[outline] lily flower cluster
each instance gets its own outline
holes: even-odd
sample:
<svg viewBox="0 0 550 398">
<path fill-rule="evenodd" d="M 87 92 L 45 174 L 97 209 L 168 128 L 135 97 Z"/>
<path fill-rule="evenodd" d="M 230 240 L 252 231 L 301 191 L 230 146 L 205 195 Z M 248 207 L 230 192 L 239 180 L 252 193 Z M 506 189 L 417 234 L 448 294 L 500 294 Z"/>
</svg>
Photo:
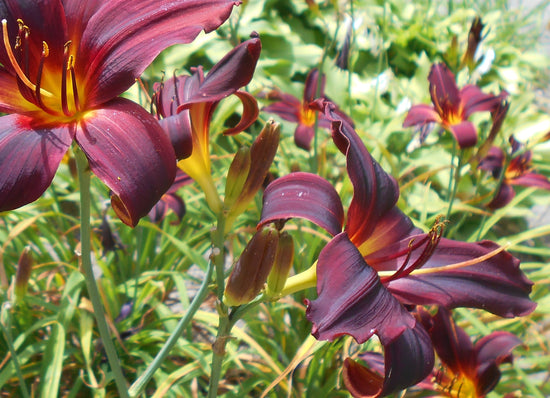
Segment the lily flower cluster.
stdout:
<svg viewBox="0 0 550 398">
<path fill-rule="evenodd" d="M 473 243 L 460 242 L 442 237 L 443 224 L 438 223 L 428 232 L 420 231 L 396 205 L 399 195 L 398 184 L 372 157 L 351 125 L 336 112 L 333 103 L 321 100 L 315 104 L 332 123 L 332 138 L 339 150 L 347 157 L 347 173 L 355 189 L 343 231 L 344 211 L 340 198 L 330 183 L 317 175 L 301 172 L 293 173 L 275 180 L 265 189 L 262 215 L 259 227 L 272 223 L 280 227 L 291 218 L 305 218 L 325 229 L 334 237 L 320 252 L 312 280 L 316 282 L 318 298 L 307 302 L 307 317 L 313 324 L 312 335 L 321 340 L 333 340 L 343 335 L 353 336 L 358 343 L 363 343 L 376 334 L 385 350 L 385 371 L 383 376 L 349 358 L 345 360 L 343 376 L 347 388 L 355 397 L 376 397 L 389 394 L 420 382 L 432 371 L 434 363 L 434 344 L 424 325 L 411 314 L 410 309 L 416 306 L 437 305 L 450 309 L 458 307 L 480 308 L 503 317 L 521 316 L 532 312 L 536 305 L 529 299 L 532 284 L 519 269 L 519 260 L 506 252 L 505 248 L 487 240 Z"/>
<path fill-rule="evenodd" d="M 134 227 L 141 217 L 145 216 L 171 185 L 176 174 L 176 160 L 171 143 L 156 120 L 139 105 L 118 96 L 128 89 L 161 51 L 173 44 L 190 42 L 202 31 L 209 32 L 218 28 L 229 16 L 238 1 L 220 0 L 196 1 L 172 1 L 159 8 L 157 2 L 151 0 L 130 2 L 114 1 L 93 1 L 84 3 L 76 0 L 33 2 L 1 1 L 0 8 L 3 41 L 0 47 L 0 111 L 9 115 L 0 117 L 0 211 L 11 210 L 32 202 L 42 195 L 50 184 L 63 157 L 74 141 L 88 158 L 90 170 L 110 188 L 112 207 L 122 222 Z"/>
</svg>

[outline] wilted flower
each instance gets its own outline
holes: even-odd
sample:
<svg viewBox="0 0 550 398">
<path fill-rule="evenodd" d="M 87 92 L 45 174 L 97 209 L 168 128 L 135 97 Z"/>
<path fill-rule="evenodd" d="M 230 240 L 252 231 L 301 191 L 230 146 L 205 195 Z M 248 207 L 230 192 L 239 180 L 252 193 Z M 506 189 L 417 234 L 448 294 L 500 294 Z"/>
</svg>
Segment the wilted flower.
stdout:
<svg viewBox="0 0 550 398">
<path fill-rule="evenodd" d="M 153 0 L 125 2 L 120 0 L 87 2 L 68 0 L 33 2 L 2 1 L 0 5 L 3 45 L 0 51 L 0 111 L 11 114 L 0 118 L 0 211 L 15 209 L 37 199 L 50 184 L 62 158 L 74 140 L 86 155 L 91 169 L 113 192 L 112 207 L 124 223 L 134 227 L 141 217 L 147 214 L 173 181 L 176 169 L 173 149 L 156 120 L 140 106 L 126 99 L 116 97 L 126 90 L 161 51 L 173 44 L 190 42 L 202 31 L 211 32 L 225 21 L 238 1 L 218 0 L 165 2 L 162 8 Z"/>
<path fill-rule="evenodd" d="M 156 84 L 153 100 L 161 125 L 169 135 L 176 152 L 179 167 L 200 185 L 212 210 L 217 211 L 221 208 L 211 176 L 210 147 L 210 121 L 219 101 L 228 96 L 234 94 L 240 99 L 243 105 L 243 112 L 240 122 L 234 127 L 225 131 L 224 134 L 236 134 L 249 127 L 256 119 L 259 112 L 255 98 L 250 94 L 238 89 L 250 83 L 261 51 L 261 40 L 254 33 L 252 38 L 240 44 L 223 57 L 210 71 L 205 78 L 202 67 L 194 68 L 192 76 L 184 75 L 174 77 L 160 84 Z"/>
<path fill-rule="evenodd" d="M 503 150 L 499 147 L 491 147 L 487 156 L 482 159 L 478 167 L 483 170 L 490 171 L 495 179 L 500 180 L 503 172 L 502 181 L 499 186 L 496 194 L 487 207 L 494 209 L 498 209 L 507 205 L 516 196 L 512 185 L 518 185 L 528 187 L 537 187 L 543 189 L 550 190 L 550 182 L 546 176 L 533 172 L 532 157 L 532 151 L 526 150 L 515 156 L 513 155 L 520 150 L 522 145 L 510 135 L 509 141 L 512 148 L 512 158 L 504 170 L 506 156 Z"/>
<path fill-rule="evenodd" d="M 353 128 L 335 112 L 333 104 L 319 101 L 318 105 L 332 123 L 333 141 L 347 159 L 347 171 L 354 188 L 354 195 L 347 213 L 347 222 L 342 232 L 344 213 L 339 196 L 330 183 L 318 176 L 307 173 L 293 173 L 275 180 L 266 188 L 260 226 L 297 217 L 312 221 L 334 236 L 319 254 L 316 268 L 317 300 L 307 301 L 307 317 L 313 324 L 312 334 L 318 339 L 332 340 L 344 334 L 351 335 L 361 344 L 376 333 L 385 349 L 385 377 L 381 377 L 351 361 L 346 362 L 343 375 L 346 385 L 354 396 L 381 396 L 414 385 L 426 377 L 433 367 L 433 350 L 427 331 L 408 311 L 408 306 L 434 304 L 448 308 L 463 307 L 481 308 L 501 316 L 510 317 L 527 314 L 536 306 L 529 298 L 532 284 L 519 269 L 519 261 L 495 243 L 488 241 L 468 243 L 442 238 L 442 224 L 438 223 L 427 233 L 422 233 L 396 205 L 400 193 L 397 184 L 371 156 Z"/>
<path fill-rule="evenodd" d="M 429 76 L 429 88 L 433 106 L 422 104 L 412 106 L 404 120 L 403 127 L 408 127 L 418 125 L 423 126 L 429 123 L 437 123 L 452 134 L 462 149 L 474 146 L 477 142 L 478 137 L 476 127 L 468 119 L 471 114 L 482 111 L 492 111 L 505 98 L 506 93 L 496 96 L 484 93 L 475 85 L 467 85 L 459 90 L 456 84 L 454 75 L 445 64 L 440 63 L 432 66 Z"/>
</svg>

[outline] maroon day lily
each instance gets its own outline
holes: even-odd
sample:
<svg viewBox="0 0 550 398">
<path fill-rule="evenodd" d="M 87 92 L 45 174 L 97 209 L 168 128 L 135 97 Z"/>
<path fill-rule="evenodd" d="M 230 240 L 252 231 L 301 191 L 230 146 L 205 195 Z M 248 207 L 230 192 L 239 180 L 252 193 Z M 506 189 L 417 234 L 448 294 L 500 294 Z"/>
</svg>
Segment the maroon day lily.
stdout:
<svg viewBox="0 0 550 398">
<path fill-rule="evenodd" d="M 224 134 L 236 134 L 248 128 L 257 118 L 259 112 L 256 100 L 252 95 L 239 89 L 251 81 L 261 50 L 261 40 L 254 34 L 252 38 L 240 44 L 223 57 L 210 71 L 205 78 L 202 67 L 195 68 L 192 75 L 175 76 L 160 84 L 156 84 L 153 101 L 161 125 L 169 135 L 176 152 L 179 167 L 201 186 L 211 209 L 217 211 L 221 207 L 211 175 L 210 150 L 210 120 L 220 100 L 234 93 L 242 102 L 243 112 L 240 122 L 234 127 L 225 131 Z"/>
<path fill-rule="evenodd" d="M 154 205 L 148 215 L 151 221 L 155 223 L 161 222 L 166 216 L 170 209 L 177 217 L 179 223 L 185 214 L 186 210 L 185 204 L 182 198 L 177 193 L 180 188 L 191 183 L 191 178 L 182 171 L 178 169 L 173 183 L 166 193 L 162 195 L 161 199 Z"/>
<path fill-rule="evenodd" d="M 483 170 L 490 171 L 495 179 L 500 180 L 503 172 L 502 180 L 494 197 L 487 205 L 490 209 L 498 209 L 507 205 L 515 197 L 514 185 L 529 187 L 537 187 L 543 189 L 550 190 L 550 182 L 546 176 L 533 172 L 532 157 L 532 151 L 526 150 L 515 156 L 513 155 L 521 149 L 522 145 L 510 135 L 509 141 L 512 146 L 512 158 L 504 170 L 506 156 L 503 150 L 499 147 L 494 146 L 490 148 L 487 156 L 482 159 L 478 167 Z"/>
<path fill-rule="evenodd" d="M 155 0 L 124 1 L 120 0 L 100 1 L 59 0 L 23 1 L 4 0 L 0 2 L 3 43 L 0 49 L 0 111 L 9 114 L 0 118 L 0 211 L 15 209 L 37 199 L 50 184 L 62 158 L 74 140 L 87 157 L 90 168 L 113 192 L 112 207 L 123 222 L 133 227 L 147 213 L 172 183 L 176 170 L 174 152 L 170 143 L 155 119 L 134 102 L 117 97 L 135 83 L 136 79 L 161 51 L 173 44 L 191 42 L 201 31 L 212 32 L 225 21 L 238 1 L 220 0 L 183 0 L 160 3 Z"/>
<path fill-rule="evenodd" d="M 422 104 L 412 106 L 404 120 L 403 127 L 418 126 L 423 126 L 429 123 L 437 123 L 453 135 L 461 149 L 474 146 L 477 142 L 478 137 L 476 127 L 468 119 L 471 114 L 482 111 L 492 111 L 503 99 L 505 93 L 498 96 L 483 93 L 476 85 L 467 85 L 459 90 L 456 84 L 454 75 L 445 64 L 439 63 L 432 66 L 429 76 L 429 88 L 433 106 Z"/>
<path fill-rule="evenodd" d="M 473 344 L 470 338 L 463 329 L 455 324 L 449 311 L 444 308 L 439 308 L 437 314 L 431 318 L 427 312 L 422 313 L 422 322 L 431 338 L 434 347 L 441 364 L 426 380 L 419 384 L 419 386 L 452 398 L 483 398 L 498 385 L 501 375 L 499 364 L 513 361 L 512 350 L 521 344 L 521 340 L 509 332 L 497 331 L 481 338 Z"/>
<path fill-rule="evenodd" d="M 295 131 L 294 137 L 296 145 L 301 148 L 308 151 L 311 149 L 311 144 L 315 134 L 314 128 L 316 119 L 319 127 L 330 128 L 330 122 L 324 118 L 322 114 L 317 117 L 318 112 L 310 107 L 310 103 L 316 98 L 324 97 L 324 89 L 326 78 L 323 74 L 321 81 L 321 85 L 319 89 L 319 73 L 317 69 L 312 69 L 307 76 L 304 89 L 303 98 L 301 101 L 292 95 L 275 90 L 267 94 L 267 98 L 271 100 L 277 101 L 261 109 L 265 112 L 276 114 L 285 120 L 298 124 Z"/>
<path fill-rule="evenodd" d="M 468 243 L 442 238 L 443 223 L 438 223 L 427 233 L 421 232 L 396 205 L 399 195 L 398 185 L 371 156 L 355 131 L 336 111 L 330 102 L 320 100 L 317 104 L 331 122 L 334 143 L 347 159 L 347 170 L 354 189 L 354 195 L 347 213 L 347 222 L 342 232 L 343 208 L 338 195 L 330 183 L 316 175 L 298 172 L 277 179 L 266 188 L 260 227 L 272 222 L 280 224 L 293 217 L 305 218 L 323 228 L 334 237 L 322 250 L 312 270 L 305 271 L 310 277 L 301 287 L 317 286 L 318 299 L 307 301 L 307 318 L 313 323 L 312 334 L 319 340 L 333 340 L 342 335 L 352 335 L 359 344 L 376 334 L 385 350 L 385 377 L 348 358 L 345 362 L 343 376 L 347 388 L 357 397 L 378 397 L 413 385 L 424 379 L 432 369 L 434 359 L 433 348 L 426 330 L 409 312 L 410 306 L 436 304 L 447 308 L 464 307 L 482 308 L 505 318 L 529 314 L 536 306 L 529 298 L 532 284 L 519 269 L 519 261 L 492 241 Z M 283 293 L 296 291 L 291 282 L 301 277 L 297 275 L 288 280 Z"/>
</svg>

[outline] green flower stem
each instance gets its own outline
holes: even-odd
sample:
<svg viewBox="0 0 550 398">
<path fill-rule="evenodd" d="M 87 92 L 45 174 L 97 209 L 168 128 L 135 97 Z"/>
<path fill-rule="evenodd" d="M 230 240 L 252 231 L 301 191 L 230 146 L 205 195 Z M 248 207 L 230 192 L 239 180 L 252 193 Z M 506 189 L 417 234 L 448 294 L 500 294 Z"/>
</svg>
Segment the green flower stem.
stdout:
<svg viewBox="0 0 550 398">
<path fill-rule="evenodd" d="M 208 292 L 208 286 L 213 272 L 214 266 L 212 262 L 210 262 L 206 274 L 198 292 L 192 301 L 184 317 L 179 322 L 177 326 L 168 339 L 162 348 L 145 371 L 132 385 L 129 390 L 130 397 L 136 397 L 141 393 L 153 376 L 155 372 L 162 364 L 184 331 L 206 297 Z"/>
<path fill-rule="evenodd" d="M 296 275 L 292 276 L 288 278 L 283 289 L 280 293 L 280 297 L 285 296 L 308 288 L 315 287 L 317 282 L 316 271 L 317 261 L 311 267 L 304 271 Z"/>
<path fill-rule="evenodd" d="M 88 292 L 94 311 L 94 315 L 97 323 L 100 336 L 114 377 L 118 392 L 118 396 L 122 398 L 129 398 L 126 380 L 125 380 L 117 353 L 111 338 L 99 292 L 93 272 L 91 260 L 91 236 L 90 213 L 91 198 L 90 191 L 90 172 L 88 162 L 84 153 L 77 147 L 74 152 L 75 154 L 78 172 L 80 193 L 80 212 L 81 226 L 80 230 L 81 244 L 81 264 L 85 277 Z"/>
<path fill-rule="evenodd" d="M 464 154 L 461 150 L 458 159 L 458 164 L 454 173 L 454 179 L 452 173 L 450 178 L 452 182 L 452 187 L 448 201 L 448 208 L 447 212 L 446 219 L 449 220 L 451 215 L 453 204 L 461 176 L 461 171 L 463 164 Z M 451 172 L 453 170 L 451 167 Z"/>
<path fill-rule="evenodd" d="M 9 302 L 5 302 L 2 306 L 0 317 L 0 326 L 4 332 L 6 344 L 7 344 L 16 373 L 19 380 L 19 385 L 23 398 L 31 398 L 19 363 L 16 350 L 13 344 L 13 340 L 11 332 L 11 326 L 10 315 L 9 309 L 11 305 Z M 4 323 L 6 324 L 4 327 Z"/>
</svg>

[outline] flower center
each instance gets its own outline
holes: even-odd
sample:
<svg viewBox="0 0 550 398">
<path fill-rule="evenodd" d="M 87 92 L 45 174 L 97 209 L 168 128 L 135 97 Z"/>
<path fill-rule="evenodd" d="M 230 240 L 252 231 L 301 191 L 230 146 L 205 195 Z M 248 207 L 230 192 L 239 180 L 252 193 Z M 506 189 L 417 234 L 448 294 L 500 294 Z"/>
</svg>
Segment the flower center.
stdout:
<svg viewBox="0 0 550 398">
<path fill-rule="evenodd" d="M 42 44 L 42 50 L 36 71 L 35 82 L 31 81 L 29 45 L 30 28 L 20 19 L 17 20 L 18 26 L 18 31 L 13 48 L 10 43 L 8 30 L 7 19 L 1 21 L 2 26 L 3 44 L 10 63 L 18 79 L 28 90 L 23 87 L 19 89 L 24 98 L 36 105 L 50 115 L 71 117 L 80 111 L 80 103 L 78 95 L 74 64 L 74 56 L 70 54 L 71 40 L 64 44 L 61 71 L 61 87 L 58 95 L 42 87 L 42 80 L 45 62 L 50 54 L 49 46 L 44 40 Z M 70 95 L 72 99 L 72 104 L 68 100 Z"/>
<path fill-rule="evenodd" d="M 434 379 L 433 382 L 437 390 L 452 398 L 477 398 L 478 396 L 475 384 L 471 379 L 466 376 L 461 374 L 455 375 L 449 370 L 445 371 L 440 370 Z"/>
</svg>

